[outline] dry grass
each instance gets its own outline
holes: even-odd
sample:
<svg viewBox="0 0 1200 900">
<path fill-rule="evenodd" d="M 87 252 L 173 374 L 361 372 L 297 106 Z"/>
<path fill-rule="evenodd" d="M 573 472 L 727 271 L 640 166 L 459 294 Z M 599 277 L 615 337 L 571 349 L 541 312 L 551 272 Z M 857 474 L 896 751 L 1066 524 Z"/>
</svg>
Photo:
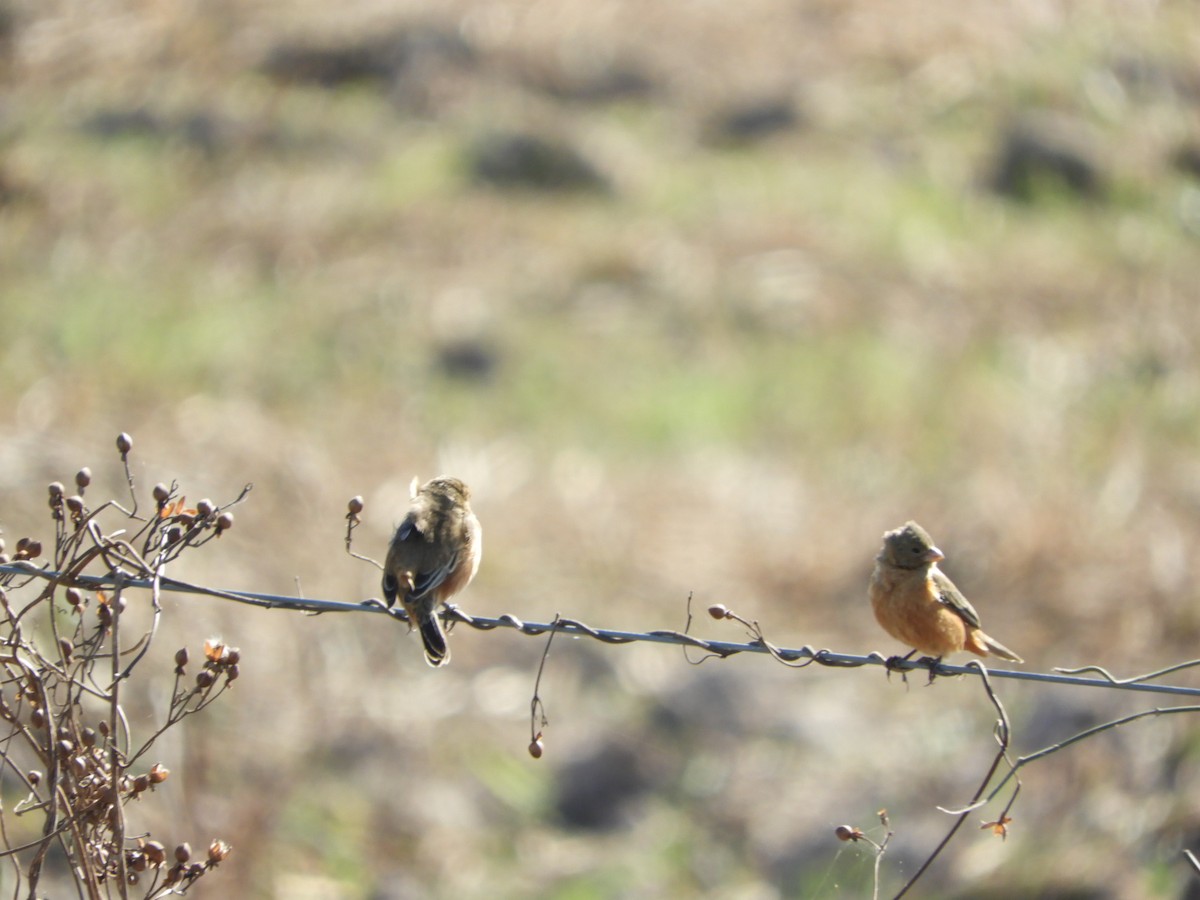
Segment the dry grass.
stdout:
<svg viewBox="0 0 1200 900">
<path fill-rule="evenodd" d="M 175 477 L 218 496 L 256 482 L 233 539 L 180 576 L 245 588 L 354 599 L 378 593 L 376 573 L 340 553 L 344 500 L 367 496 L 360 550 L 380 554 L 412 475 L 452 470 L 472 484 L 487 537 L 483 569 L 462 603 L 470 611 L 548 620 L 557 610 L 607 627 L 681 627 L 687 592 L 758 619 L 778 643 L 895 651 L 867 615 L 865 583 L 881 532 L 912 516 L 930 528 L 990 629 L 1037 668 L 1095 662 L 1132 674 L 1195 655 L 1198 510 L 1197 183 L 1170 165 L 1178 145 L 1197 139 L 1197 29 L 1190 5 L 914 3 L 590 4 L 151 4 L 114 0 L 106 4 L 16 3 L 0 131 L 0 308 L 4 315 L 3 526 L 10 537 L 43 529 L 43 485 L 86 464 L 120 488 L 110 435 L 133 432 L 144 485 Z M 948 825 L 932 806 L 962 802 L 990 756 L 990 708 L 967 682 L 906 690 L 873 672 L 783 672 L 751 658 L 690 668 L 671 650 L 555 645 L 543 689 L 552 720 L 543 761 L 525 757 L 527 703 L 541 645 L 512 635 L 457 632 L 451 669 L 427 673 L 413 640 L 373 622 L 258 612 L 178 598 L 189 644 L 220 631 L 246 658 L 234 695 L 179 743 L 177 827 L 226 837 L 236 849 L 219 874 L 243 896 L 862 896 L 871 861 L 832 840 L 840 821 L 866 826 L 885 805 L 898 832 L 884 865 L 886 885 L 898 885 Z M 1008 842 L 965 833 L 930 877 L 928 894 L 1045 891 L 1067 878 L 1109 897 L 1171 896 L 1189 876 L 1177 848 L 1196 845 L 1194 743 L 1184 722 L 1158 722 L 1115 735 L 1031 769 Z M 415 24 L 462 37 L 474 51 L 469 63 L 434 55 L 387 87 L 371 82 L 331 89 L 272 81 L 256 68 L 280 42 L 355 41 Z M 1023 205 L 984 188 L 1005 127 L 1028 117 L 1065 127 L 1094 157 L 1107 191 L 1091 201 L 1051 188 Z M 608 193 L 505 192 L 473 183 L 464 162 L 475 139 L 498 129 L 528 130 L 573 144 L 610 182 Z M 1020 750 L 1128 710 L 1123 698 L 1004 685 Z M 731 103 L 790 98 L 800 124 L 747 145 L 711 142 L 708 128 Z M 632 786 L 609 828 L 569 828 L 560 813 L 571 779 Z M 610 104 L 563 97 L 618 69 L 642 73 L 652 91 Z M 82 127 L 98 113 L 144 111 L 155 124 L 108 138 Z M 487 361 L 481 376 L 452 367 L 463 346 Z"/>
</svg>

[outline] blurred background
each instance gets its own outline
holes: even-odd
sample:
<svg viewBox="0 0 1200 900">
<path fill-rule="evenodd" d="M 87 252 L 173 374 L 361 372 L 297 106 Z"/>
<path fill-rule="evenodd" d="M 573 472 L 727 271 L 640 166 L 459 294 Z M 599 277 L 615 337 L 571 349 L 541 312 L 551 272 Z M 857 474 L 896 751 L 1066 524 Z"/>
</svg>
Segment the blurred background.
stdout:
<svg viewBox="0 0 1200 900">
<path fill-rule="evenodd" d="M 172 574 L 216 586 L 355 601 L 378 594 L 378 571 L 343 552 L 345 501 L 360 493 L 367 503 L 355 549 L 381 559 L 414 475 L 457 474 L 471 484 L 486 537 L 481 574 L 460 600 L 467 612 L 545 621 L 559 613 L 618 630 L 682 629 L 689 595 L 759 621 L 776 645 L 903 653 L 873 622 L 864 592 L 883 531 L 914 517 L 930 530 L 988 629 L 1037 669 L 1098 663 L 1122 677 L 1195 657 L 1200 628 L 1196 552 L 1200 537 L 1200 25 L 1194 2 L 780 2 L 303 2 L 275 0 L 1 0 L 0 5 L 0 405 L 0 522 L 7 536 L 51 537 L 44 484 L 93 467 L 92 501 L 126 491 L 113 439 L 128 430 L 140 489 L 177 478 L 188 498 L 225 502 L 254 482 L 233 531 Z M 887 808 L 895 833 L 882 866 L 883 893 L 896 890 L 940 839 L 991 761 L 993 712 L 973 679 L 887 681 L 881 669 L 793 671 L 749 655 L 692 667 L 677 648 L 556 640 L 540 687 L 550 720 L 543 759 L 529 758 L 529 703 L 543 642 L 510 632 L 454 631 L 452 666 L 434 673 L 405 629 L 372 616 L 306 616 L 173 596 L 131 723 L 149 730 L 170 693 L 173 651 L 217 634 L 243 651 L 233 694 L 159 744 L 173 779 L 134 810 L 162 840 L 229 840 L 234 854 L 194 895 L 281 898 L 555 897 L 859 897 L 870 894 L 873 856 L 832 836 L 843 822 L 882 840 L 876 810 Z M 1006 842 L 969 822 L 916 892 L 922 897 L 1197 897 L 1181 849 L 1200 849 L 1200 731 L 1178 715 L 1108 733 L 1028 768 Z M 1002 684 L 1019 754 L 1155 702 L 1104 691 Z M 699 635 L 742 641 L 740 628 L 700 617 Z"/>
</svg>

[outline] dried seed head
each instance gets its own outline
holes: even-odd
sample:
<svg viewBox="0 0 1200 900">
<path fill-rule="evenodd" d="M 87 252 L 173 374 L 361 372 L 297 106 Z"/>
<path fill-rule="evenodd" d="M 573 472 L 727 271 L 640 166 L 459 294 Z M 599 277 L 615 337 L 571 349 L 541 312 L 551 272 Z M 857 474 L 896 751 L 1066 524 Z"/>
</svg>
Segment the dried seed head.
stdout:
<svg viewBox="0 0 1200 900">
<path fill-rule="evenodd" d="M 98 730 L 103 737 L 108 737 L 110 730 L 107 720 L 102 719 L 98 723 Z"/>
<path fill-rule="evenodd" d="M 177 525 L 169 527 L 166 533 L 166 542 L 168 546 L 175 544 L 181 540 L 183 533 L 181 528 Z"/>
<path fill-rule="evenodd" d="M 65 597 L 68 604 L 73 608 L 78 608 L 82 602 L 82 594 L 76 587 L 68 587 L 65 593 Z"/>
<path fill-rule="evenodd" d="M 224 655 L 223 660 L 226 663 L 230 665 L 237 665 L 240 661 L 240 648 L 234 647 L 229 647 Z"/>
<path fill-rule="evenodd" d="M 74 646 L 72 641 L 65 637 L 59 638 L 59 649 L 64 661 L 69 663 L 73 655 Z"/>
<path fill-rule="evenodd" d="M 178 863 L 185 863 L 191 858 L 191 850 L 190 845 L 186 842 L 177 845 L 174 851 L 174 857 Z"/>
<path fill-rule="evenodd" d="M 216 527 L 219 533 L 225 531 L 233 527 L 234 517 L 231 512 L 226 511 L 226 512 L 221 513 L 216 522 Z"/>
<path fill-rule="evenodd" d="M 84 503 L 82 498 L 78 495 L 72 495 L 66 499 L 65 503 L 69 511 L 76 516 L 81 515 L 84 509 Z"/>
<path fill-rule="evenodd" d="M 35 787 L 41 782 L 43 775 L 39 770 L 30 770 L 26 776 L 31 786 Z"/>
<path fill-rule="evenodd" d="M 722 604 L 715 604 L 708 607 L 707 612 L 713 618 L 718 620 L 727 618 L 729 614 L 729 610 Z"/>
<path fill-rule="evenodd" d="M 163 782 L 169 777 L 170 771 L 160 763 L 156 763 L 152 767 L 148 774 L 151 784 L 159 784 Z"/>
<path fill-rule="evenodd" d="M 227 858 L 232 849 L 230 845 L 223 841 L 218 839 L 211 842 L 208 848 L 208 860 L 210 864 L 214 866 L 223 861 Z"/>
<path fill-rule="evenodd" d="M 108 604 L 102 604 L 97 607 L 97 617 L 101 626 L 106 628 L 112 625 L 112 612 Z"/>
<path fill-rule="evenodd" d="M 83 757 L 76 756 L 72 758 L 70 763 L 72 772 L 76 779 L 83 779 L 88 773 L 88 767 L 87 760 Z"/>
<path fill-rule="evenodd" d="M 96 744 L 96 731 L 90 727 L 84 727 L 81 732 L 81 739 L 84 746 L 90 748 Z"/>
<path fill-rule="evenodd" d="M 36 540 L 30 540 L 26 549 L 28 559 L 35 559 L 41 555 L 43 547 L 40 541 Z"/>
<path fill-rule="evenodd" d="M 116 444 L 117 448 L 122 455 L 129 453 L 133 446 L 131 437 L 128 433 L 122 432 L 116 437 Z"/>
<path fill-rule="evenodd" d="M 134 794 L 139 794 L 150 788 L 150 780 L 147 774 L 137 776 L 133 781 L 132 790 Z"/>
<path fill-rule="evenodd" d="M 70 756 L 74 749 L 74 745 L 72 741 L 64 739 L 57 742 L 56 746 L 60 754 L 64 756 Z"/>
<path fill-rule="evenodd" d="M 48 489 L 49 497 L 52 499 L 56 498 L 61 499 L 64 493 L 64 487 L 62 483 L 55 480 L 48 485 Z"/>
<path fill-rule="evenodd" d="M 364 502 L 362 496 L 354 496 L 348 503 L 348 512 L 352 515 L 356 516 L 362 512 L 364 508 Z"/>
<path fill-rule="evenodd" d="M 89 467 L 83 467 L 75 474 L 75 482 L 81 492 L 90 485 L 92 478 L 92 474 Z"/>
<path fill-rule="evenodd" d="M 189 654 L 187 648 L 183 647 L 176 652 L 174 659 L 177 667 L 182 668 L 186 666 L 189 660 Z"/>
<path fill-rule="evenodd" d="M 239 665 L 229 665 L 226 671 L 227 681 L 231 682 L 239 677 L 240 673 Z"/>
<path fill-rule="evenodd" d="M 39 729 L 45 726 L 46 722 L 46 715 L 44 710 L 40 707 L 36 707 L 31 711 L 30 720 L 32 726 Z"/>
<path fill-rule="evenodd" d="M 210 687 L 214 683 L 215 678 L 212 672 L 208 669 L 203 669 L 196 675 L 196 683 L 201 689 Z"/>
<path fill-rule="evenodd" d="M 857 829 L 847 825 L 838 825 L 835 830 L 835 835 L 837 839 L 844 842 L 856 840 L 861 836 L 861 832 Z"/>
<path fill-rule="evenodd" d="M 142 850 L 146 857 L 152 865 L 159 866 L 163 864 L 166 858 L 164 845 L 160 842 L 156 840 L 150 840 L 143 843 Z"/>
<path fill-rule="evenodd" d="M 135 872 L 140 872 L 144 871 L 148 868 L 149 862 L 144 852 L 140 850 L 132 850 L 127 852 L 127 865 Z"/>
<path fill-rule="evenodd" d="M 157 503 L 162 504 L 166 502 L 170 494 L 168 487 L 162 483 L 156 483 L 152 490 L 152 496 Z"/>
<path fill-rule="evenodd" d="M 197 514 L 202 517 L 207 517 L 215 511 L 215 507 L 210 499 L 205 498 L 197 502 L 196 507 L 195 506 Z"/>
<path fill-rule="evenodd" d="M 535 759 L 539 759 L 543 756 L 544 750 L 544 744 L 540 736 L 530 743 L 528 749 L 529 754 Z"/>
</svg>

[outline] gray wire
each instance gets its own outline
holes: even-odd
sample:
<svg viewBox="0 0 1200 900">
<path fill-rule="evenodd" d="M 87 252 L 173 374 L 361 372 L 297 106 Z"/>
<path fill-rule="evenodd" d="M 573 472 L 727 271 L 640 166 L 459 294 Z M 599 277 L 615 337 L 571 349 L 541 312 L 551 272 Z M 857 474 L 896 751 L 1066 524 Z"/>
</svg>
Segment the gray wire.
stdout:
<svg viewBox="0 0 1200 900">
<path fill-rule="evenodd" d="M 706 640 L 670 629 L 642 632 L 595 628 L 575 619 L 559 618 L 552 622 L 526 622 L 510 614 L 493 617 L 473 616 L 453 605 L 444 612 L 444 619 L 484 631 L 507 627 L 533 637 L 554 632 L 616 644 L 645 642 L 680 645 L 724 657 L 742 653 L 772 654 L 787 662 L 810 663 L 843 668 L 888 664 L 888 659 L 878 652 L 862 655 L 845 654 L 806 645 L 799 648 L 778 648 L 757 640 L 742 643 Z M 210 596 L 270 609 L 286 609 L 314 613 L 383 613 L 407 622 L 403 609 L 389 609 L 375 597 L 359 603 L 304 598 L 255 592 L 215 589 L 162 577 L 159 586 L 162 591 Z M 1146 683 L 1148 679 L 1189 666 L 1189 662 L 1132 679 L 1117 679 L 1099 667 L 1089 666 L 1077 671 L 1097 671 L 1105 677 L 1087 678 L 1058 671 L 1046 673 L 988 668 L 991 677 L 1045 683 L 1193 697 L 1200 697 L 1200 687 Z M 938 675 L 979 675 L 977 668 L 922 660 L 896 661 L 891 664 L 896 671 L 931 670 Z M 26 561 L 0 565 L 1 574 L 35 576 L 55 581 L 64 579 L 64 573 L 39 568 Z M 82 575 L 72 577 L 70 583 L 91 589 L 116 589 L 118 577 Z M 119 581 L 123 588 L 152 588 L 152 580 L 121 575 Z"/>
</svg>

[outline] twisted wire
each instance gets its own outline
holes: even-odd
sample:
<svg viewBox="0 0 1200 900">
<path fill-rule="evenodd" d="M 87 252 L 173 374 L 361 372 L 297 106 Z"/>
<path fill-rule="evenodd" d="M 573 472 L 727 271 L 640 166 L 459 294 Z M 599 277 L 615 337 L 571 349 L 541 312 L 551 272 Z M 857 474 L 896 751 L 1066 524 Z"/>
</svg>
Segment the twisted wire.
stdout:
<svg viewBox="0 0 1200 900">
<path fill-rule="evenodd" d="M 785 662 L 851 668 L 872 665 L 889 666 L 896 671 L 929 670 L 938 675 L 979 675 L 978 664 L 956 665 L 929 660 L 892 660 L 877 652 L 861 655 L 841 653 L 806 645 L 796 648 L 779 648 L 761 639 L 739 642 L 708 640 L 675 630 L 627 631 L 594 627 L 576 619 L 560 617 L 551 622 L 529 622 L 509 613 L 494 617 L 474 616 L 451 604 L 443 614 L 443 620 L 486 632 L 505 627 L 533 637 L 555 632 L 617 645 L 644 642 L 680 645 L 725 658 L 742 653 L 769 654 Z M 401 608 L 389 609 L 377 597 L 358 602 L 313 599 L 265 593 L 211 588 L 164 577 L 158 582 L 160 591 L 209 596 L 269 609 L 285 609 L 313 613 L 383 613 L 407 623 L 407 615 Z M 1200 687 L 1151 683 L 1151 679 L 1200 663 L 1196 662 L 1175 665 L 1128 679 L 1118 679 L 1103 668 L 1093 665 L 1044 673 L 988 668 L 991 677 L 1045 683 L 1194 697 L 1200 697 Z M 89 589 L 152 588 L 154 582 L 118 571 L 106 576 L 76 575 L 40 568 L 29 562 L 20 561 L 0 566 L 0 575 L 24 575 Z M 1083 672 L 1096 672 L 1100 677 L 1082 677 Z"/>
</svg>

